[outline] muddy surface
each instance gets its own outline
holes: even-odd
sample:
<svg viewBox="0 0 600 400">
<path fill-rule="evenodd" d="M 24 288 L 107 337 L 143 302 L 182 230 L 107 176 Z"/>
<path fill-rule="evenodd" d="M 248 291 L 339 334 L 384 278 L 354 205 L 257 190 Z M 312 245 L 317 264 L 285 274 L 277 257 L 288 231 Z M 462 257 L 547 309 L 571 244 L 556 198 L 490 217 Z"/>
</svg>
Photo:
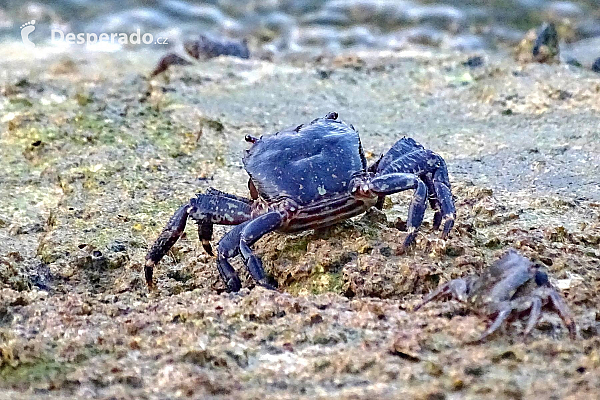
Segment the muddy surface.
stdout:
<svg viewBox="0 0 600 400">
<path fill-rule="evenodd" d="M 290 64 L 251 60 L 219 59 L 171 71 L 153 82 L 146 79 L 158 56 L 144 53 L 107 54 L 27 52 L 8 45 L 0 67 L 0 382 L 0 398 L 164 399 L 169 398 L 399 398 L 598 398 L 600 394 L 600 179 L 600 74 L 566 65 L 518 64 L 508 56 L 484 54 L 483 67 L 465 67 L 466 55 L 431 53 L 363 54 Z M 238 263 L 245 288 L 238 294 L 225 293 L 212 258 L 202 251 L 193 224 L 155 271 L 157 290 L 148 294 L 141 272 L 146 250 L 175 209 L 194 194 L 211 186 L 246 196 L 246 177 L 240 161 L 246 134 L 257 135 L 312 120 L 333 110 L 359 130 L 371 162 L 403 135 L 409 135 L 446 158 L 457 206 L 457 224 L 447 242 L 432 231 L 430 211 L 414 248 L 403 255 L 400 246 L 410 193 L 393 196 L 382 213 L 373 211 L 324 231 L 288 236 L 271 234 L 254 246 L 280 288 L 280 293 L 254 287 Z M 571 341 L 557 316 L 548 313 L 529 338 L 522 337 L 523 321 L 514 321 L 484 344 L 468 344 L 484 330 L 487 322 L 455 301 L 433 303 L 418 312 L 411 311 L 424 294 L 449 279 L 478 272 L 511 247 L 545 264 L 573 311 L 579 327 L 579 340 Z M 227 229 L 215 228 L 215 238 L 220 238 Z"/>
</svg>

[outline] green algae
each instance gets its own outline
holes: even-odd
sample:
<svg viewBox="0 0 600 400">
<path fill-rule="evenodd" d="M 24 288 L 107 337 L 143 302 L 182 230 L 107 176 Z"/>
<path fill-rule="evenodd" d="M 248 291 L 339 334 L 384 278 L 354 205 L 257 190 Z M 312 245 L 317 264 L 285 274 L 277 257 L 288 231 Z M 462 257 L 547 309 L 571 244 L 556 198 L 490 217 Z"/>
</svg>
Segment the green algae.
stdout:
<svg viewBox="0 0 600 400">
<path fill-rule="evenodd" d="M 343 278 L 341 273 L 315 273 L 301 281 L 292 282 L 286 289 L 286 291 L 293 295 L 306 294 L 308 293 L 313 294 L 320 294 L 330 292 L 337 293 L 341 293 L 344 283 Z"/>
<path fill-rule="evenodd" d="M 5 387 L 26 387 L 36 383 L 54 381 L 58 381 L 66 379 L 67 375 L 76 369 L 76 364 L 66 363 L 48 359 L 39 359 L 31 362 L 20 363 L 15 367 L 7 365 L 0 367 L 0 386 Z"/>
</svg>

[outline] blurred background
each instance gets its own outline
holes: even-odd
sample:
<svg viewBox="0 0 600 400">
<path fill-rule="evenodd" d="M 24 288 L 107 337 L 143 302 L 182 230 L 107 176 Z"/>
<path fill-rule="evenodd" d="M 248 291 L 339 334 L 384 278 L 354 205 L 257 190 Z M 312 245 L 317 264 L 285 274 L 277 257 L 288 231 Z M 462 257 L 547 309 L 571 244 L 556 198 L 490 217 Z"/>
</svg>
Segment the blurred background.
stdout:
<svg viewBox="0 0 600 400">
<path fill-rule="evenodd" d="M 19 40 L 19 27 L 30 20 L 36 20 L 36 29 L 29 38 L 37 44 L 50 40 L 50 29 L 56 28 L 66 32 L 116 32 L 130 33 L 140 29 L 142 33 L 168 38 L 169 46 L 160 46 L 160 50 L 179 44 L 184 40 L 200 33 L 205 33 L 234 38 L 247 38 L 254 53 L 283 57 L 294 54 L 335 53 L 354 49 L 399 50 L 409 47 L 440 48 L 446 50 L 491 50 L 513 46 L 520 41 L 528 30 L 537 27 L 544 21 L 555 22 L 562 41 L 573 42 L 600 35 L 600 0 L 570 1 L 520 0 L 426 1 L 376 0 L 208 0 L 204 1 L 164 0 L 63 0 L 30 2 L 14 0 L 2 0 L 0 4 L 0 40 Z"/>
</svg>

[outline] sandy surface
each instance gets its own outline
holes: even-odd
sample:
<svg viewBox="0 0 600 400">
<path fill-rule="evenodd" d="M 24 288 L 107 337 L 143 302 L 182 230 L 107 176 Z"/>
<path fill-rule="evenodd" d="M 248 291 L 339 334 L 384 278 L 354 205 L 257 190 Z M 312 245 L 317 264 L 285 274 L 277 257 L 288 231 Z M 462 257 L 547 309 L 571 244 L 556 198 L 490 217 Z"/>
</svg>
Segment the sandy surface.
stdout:
<svg viewBox="0 0 600 400">
<path fill-rule="evenodd" d="M 0 375 L 1 398 L 169 399 L 174 398 L 399 398 L 447 399 L 480 398 L 600 398 L 600 261 L 600 74 L 564 65 L 517 64 L 508 56 L 486 54 L 483 68 L 470 69 L 462 65 L 468 55 L 413 53 L 356 56 L 290 64 L 222 59 L 179 69 L 151 82 L 145 78 L 160 55 L 64 53 L 38 48 L 34 54 L 9 45 L 0 66 Z M 445 243 L 431 228 L 430 211 L 413 250 L 400 255 L 400 245 L 406 233 L 395 228 L 399 218 L 405 220 L 410 193 L 393 196 L 383 213 L 372 212 L 324 231 L 289 236 L 271 235 L 254 245 L 282 292 L 254 288 L 238 261 L 245 288 L 238 294 L 225 293 L 212 258 L 202 251 L 192 226 L 155 271 L 158 289 L 148 294 L 141 273 L 145 252 L 174 210 L 194 194 L 211 186 L 246 196 L 246 176 L 240 158 L 246 134 L 259 135 L 311 120 L 333 110 L 359 130 L 371 161 L 403 135 L 409 135 L 446 158 L 458 210 L 456 227 Z M 530 337 L 522 337 L 523 322 L 514 321 L 483 345 L 466 344 L 484 330 L 487 322 L 456 301 L 435 303 L 412 313 L 421 296 L 448 279 L 479 272 L 511 246 L 545 264 L 576 316 L 580 338 L 572 342 L 555 314 L 547 314 Z M 217 240 L 227 229 L 215 228 Z"/>
</svg>

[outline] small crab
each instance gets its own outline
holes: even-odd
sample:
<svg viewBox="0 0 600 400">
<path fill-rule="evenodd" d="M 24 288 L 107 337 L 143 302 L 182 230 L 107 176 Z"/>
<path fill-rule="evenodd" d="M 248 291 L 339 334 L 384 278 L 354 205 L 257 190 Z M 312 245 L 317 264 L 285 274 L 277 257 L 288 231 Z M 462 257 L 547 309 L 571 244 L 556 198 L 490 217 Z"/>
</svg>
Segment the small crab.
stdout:
<svg viewBox="0 0 600 400">
<path fill-rule="evenodd" d="M 484 271 L 480 277 L 470 276 L 465 278 L 452 280 L 444 284 L 426 296 L 419 305 L 414 308 L 414 312 L 430 301 L 445 296 L 450 296 L 462 302 L 468 303 L 471 308 L 478 313 L 493 319 L 492 323 L 477 341 L 480 342 L 496 331 L 511 314 L 518 314 L 529 313 L 529 318 L 524 332 L 525 336 L 530 333 L 540 319 L 542 308 L 547 305 L 553 308 L 562 319 L 568 330 L 571 338 L 576 339 L 576 326 L 570 311 L 564 300 L 549 281 L 547 273 L 543 271 L 543 267 L 518 254 L 514 249 L 510 249 L 505 255 Z"/>
<path fill-rule="evenodd" d="M 189 55 L 195 59 L 200 60 L 213 58 L 221 56 L 231 56 L 246 59 L 250 58 L 250 52 L 248 46 L 248 42 L 245 38 L 240 41 L 227 39 L 228 38 L 216 38 L 205 35 L 199 35 L 198 40 L 192 40 L 184 42 L 184 49 Z"/>
<path fill-rule="evenodd" d="M 198 40 L 189 40 L 184 43 L 184 49 L 187 54 L 197 60 L 206 60 L 221 56 L 230 56 L 245 59 L 251 58 L 247 40 L 245 39 L 238 41 L 225 38 L 217 38 L 205 35 L 199 35 Z M 166 71 L 172 65 L 191 65 L 192 63 L 184 58 L 174 53 L 169 53 L 160 59 L 155 68 L 151 73 L 151 77 L 156 76 Z"/>
<path fill-rule="evenodd" d="M 217 266 L 220 274 L 230 291 L 238 291 L 241 287 L 240 279 L 228 260 L 240 254 L 247 269 L 257 283 L 268 288 L 274 288 L 267 280 L 260 260 L 249 248 L 264 235 L 273 231 L 288 233 L 326 227 L 364 212 L 373 206 L 382 208 L 385 196 L 405 190 L 415 190 L 408 212 L 406 246 L 412 244 L 423 219 L 428 200 L 434 211 L 434 230 L 443 225 L 442 237 L 446 238 L 454 223 L 455 208 L 450 189 L 446 164 L 438 154 L 426 149 L 411 138 L 402 138 L 384 155 L 371 166 L 367 166 L 359 135 L 353 126 L 338 120 L 338 113 L 329 113 L 323 118 L 316 119 L 311 122 L 258 138 L 246 136 L 246 141 L 253 144 L 243 158 L 243 164 L 250 177 L 248 183 L 251 200 L 212 189 L 192 199 L 177 210 L 150 249 L 146 257 L 145 275 L 148 286 L 152 286 L 153 267 L 158 263 L 183 233 L 188 217 L 197 222 L 199 236 L 207 253 L 214 255 L 210 244 L 214 224 L 235 225 L 218 243 Z"/>
</svg>

